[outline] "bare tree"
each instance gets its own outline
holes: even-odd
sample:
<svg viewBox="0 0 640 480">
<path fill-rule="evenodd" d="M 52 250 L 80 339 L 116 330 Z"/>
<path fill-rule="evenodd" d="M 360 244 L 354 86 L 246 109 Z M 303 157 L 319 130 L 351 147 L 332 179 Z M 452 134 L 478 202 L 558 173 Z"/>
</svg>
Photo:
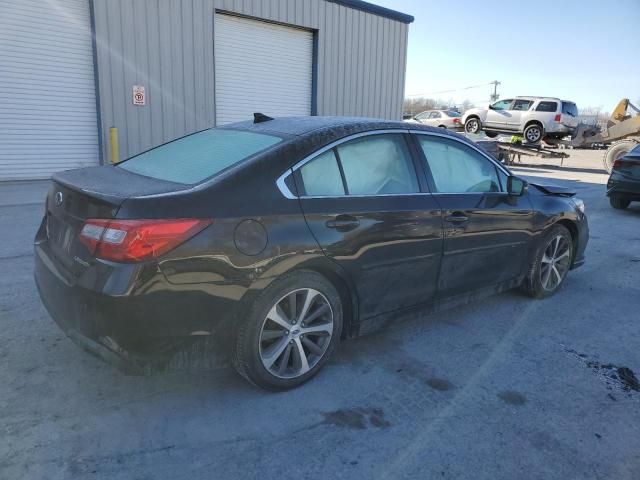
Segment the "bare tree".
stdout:
<svg viewBox="0 0 640 480">
<path fill-rule="evenodd" d="M 470 109 L 475 107 L 475 105 L 470 100 L 466 99 L 465 99 L 460 106 L 460 110 L 462 114 L 463 113 Z"/>
</svg>

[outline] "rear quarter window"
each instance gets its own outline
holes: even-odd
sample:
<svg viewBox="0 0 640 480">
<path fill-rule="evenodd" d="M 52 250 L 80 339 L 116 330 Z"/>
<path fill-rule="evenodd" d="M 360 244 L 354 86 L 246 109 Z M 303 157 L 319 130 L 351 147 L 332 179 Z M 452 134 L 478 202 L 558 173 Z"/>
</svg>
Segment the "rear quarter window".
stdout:
<svg viewBox="0 0 640 480">
<path fill-rule="evenodd" d="M 141 175 L 162 180 L 185 184 L 197 184 L 244 160 L 281 142 L 282 138 L 276 136 L 256 133 L 247 131 L 220 129 L 209 129 L 173 141 L 142 153 L 120 163 L 117 167 Z"/>
<path fill-rule="evenodd" d="M 558 106 L 557 102 L 543 101 L 538 104 L 538 105 L 535 110 L 541 112 L 556 112 L 558 107 Z"/>
</svg>

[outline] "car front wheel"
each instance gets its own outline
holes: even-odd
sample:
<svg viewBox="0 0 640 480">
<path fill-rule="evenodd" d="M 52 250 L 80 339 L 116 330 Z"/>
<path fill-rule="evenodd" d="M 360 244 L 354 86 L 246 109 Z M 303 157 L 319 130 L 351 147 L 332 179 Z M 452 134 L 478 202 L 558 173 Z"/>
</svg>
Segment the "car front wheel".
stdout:
<svg viewBox="0 0 640 480">
<path fill-rule="evenodd" d="M 523 285 L 524 291 L 534 298 L 546 298 L 556 293 L 564 281 L 571 266 L 573 251 L 573 244 L 571 235 L 567 228 L 561 225 L 553 225 L 546 233 L 530 265 L 528 273 Z"/>
<path fill-rule="evenodd" d="M 481 128 L 481 124 L 479 119 L 475 117 L 473 117 L 466 120 L 465 125 L 465 131 L 468 133 L 472 134 L 476 134 L 480 132 Z"/>
<path fill-rule="evenodd" d="M 240 325 L 236 344 L 235 369 L 254 385 L 270 390 L 285 390 L 299 386 L 314 376 L 324 365 L 339 341 L 342 329 L 342 307 L 340 297 L 333 285 L 321 275 L 310 271 L 301 271 L 286 275 L 267 288 L 258 298 L 245 321 Z"/>
</svg>

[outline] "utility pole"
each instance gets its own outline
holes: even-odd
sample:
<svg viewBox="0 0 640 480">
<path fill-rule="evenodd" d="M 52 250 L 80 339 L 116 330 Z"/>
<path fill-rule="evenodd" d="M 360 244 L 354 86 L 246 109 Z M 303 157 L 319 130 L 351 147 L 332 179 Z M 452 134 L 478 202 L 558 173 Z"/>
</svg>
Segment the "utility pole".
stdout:
<svg viewBox="0 0 640 480">
<path fill-rule="evenodd" d="M 493 102 L 497 101 L 499 97 L 497 93 L 497 86 L 501 84 L 502 83 L 496 80 L 492 82 L 489 83 L 494 85 L 494 91 L 492 95 L 490 95 L 490 100 Z"/>
</svg>

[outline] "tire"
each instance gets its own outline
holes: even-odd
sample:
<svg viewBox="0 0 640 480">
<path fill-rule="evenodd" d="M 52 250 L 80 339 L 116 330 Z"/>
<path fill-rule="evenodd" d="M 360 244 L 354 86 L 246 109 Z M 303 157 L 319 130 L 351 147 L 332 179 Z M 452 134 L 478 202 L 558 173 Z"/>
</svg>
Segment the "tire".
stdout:
<svg viewBox="0 0 640 480">
<path fill-rule="evenodd" d="M 485 131 L 486 136 L 489 138 L 495 138 L 499 135 L 498 134 L 497 132 Z"/>
<path fill-rule="evenodd" d="M 468 133 L 473 134 L 477 134 L 481 131 L 482 127 L 480 120 L 476 117 L 471 117 L 466 120 L 465 125 L 465 132 Z"/>
<path fill-rule="evenodd" d="M 613 195 L 609 197 L 610 205 L 615 209 L 625 209 L 629 206 L 631 202 L 627 199 L 618 195 Z"/>
<path fill-rule="evenodd" d="M 605 151 L 603 158 L 603 165 L 605 169 L 608 173 L 611 173 L 613 167 L 613 163 L 618 159 L 627 154 L 638 143 L 634 140 L 620 140 L 612 143 L 610 147 Z"/>
<path fill-rule="evenodd" d="M 339 343 L 343 322 L 343 310 L 340 297 L 333 284 L 320 274 L 310 271 L 298 271 L 286 275 L 277 280 L 264 291 L 253 304 L 247 316 L 239 326 L 235 349 L 234 366 L 239 373 L 256 386 L 273 391 L 280 391 L 294 388 L 308 381 L 320 371 Z M 312 298 L 305 317 L 301 318 L 309 294 Z M 296 314 L 291 316 L 292 303 Z M 305 325 L 304 318 L 312 323 Z"/>
<path fill-rule="evenodd" d="M 541 243 L 530 263 L 529 270 L 522 286 L 524 291 L 531 297 L 540 299 L 549 297 L 555 294 L 563 284 L 571 265 L 573 253 L 573 242 L 570 232 L 565 226 L 555 224 L 543 236 Z M 556 249 L 556 241 L 560 242 Z"/>
<path fill-rule="evenodd" d="M 439 128 L 447 129 L 448 128 L 444 125 L 439 125 Z"/>
<path fill-rule="evenodd" d="M 540 143 L 544 135 L 544 129 L 540 124 L 536 123 L 532 123 L 526 127 L 523 133 L 523 137 L 526 142 L 532 144 Z"/>
</svg>

